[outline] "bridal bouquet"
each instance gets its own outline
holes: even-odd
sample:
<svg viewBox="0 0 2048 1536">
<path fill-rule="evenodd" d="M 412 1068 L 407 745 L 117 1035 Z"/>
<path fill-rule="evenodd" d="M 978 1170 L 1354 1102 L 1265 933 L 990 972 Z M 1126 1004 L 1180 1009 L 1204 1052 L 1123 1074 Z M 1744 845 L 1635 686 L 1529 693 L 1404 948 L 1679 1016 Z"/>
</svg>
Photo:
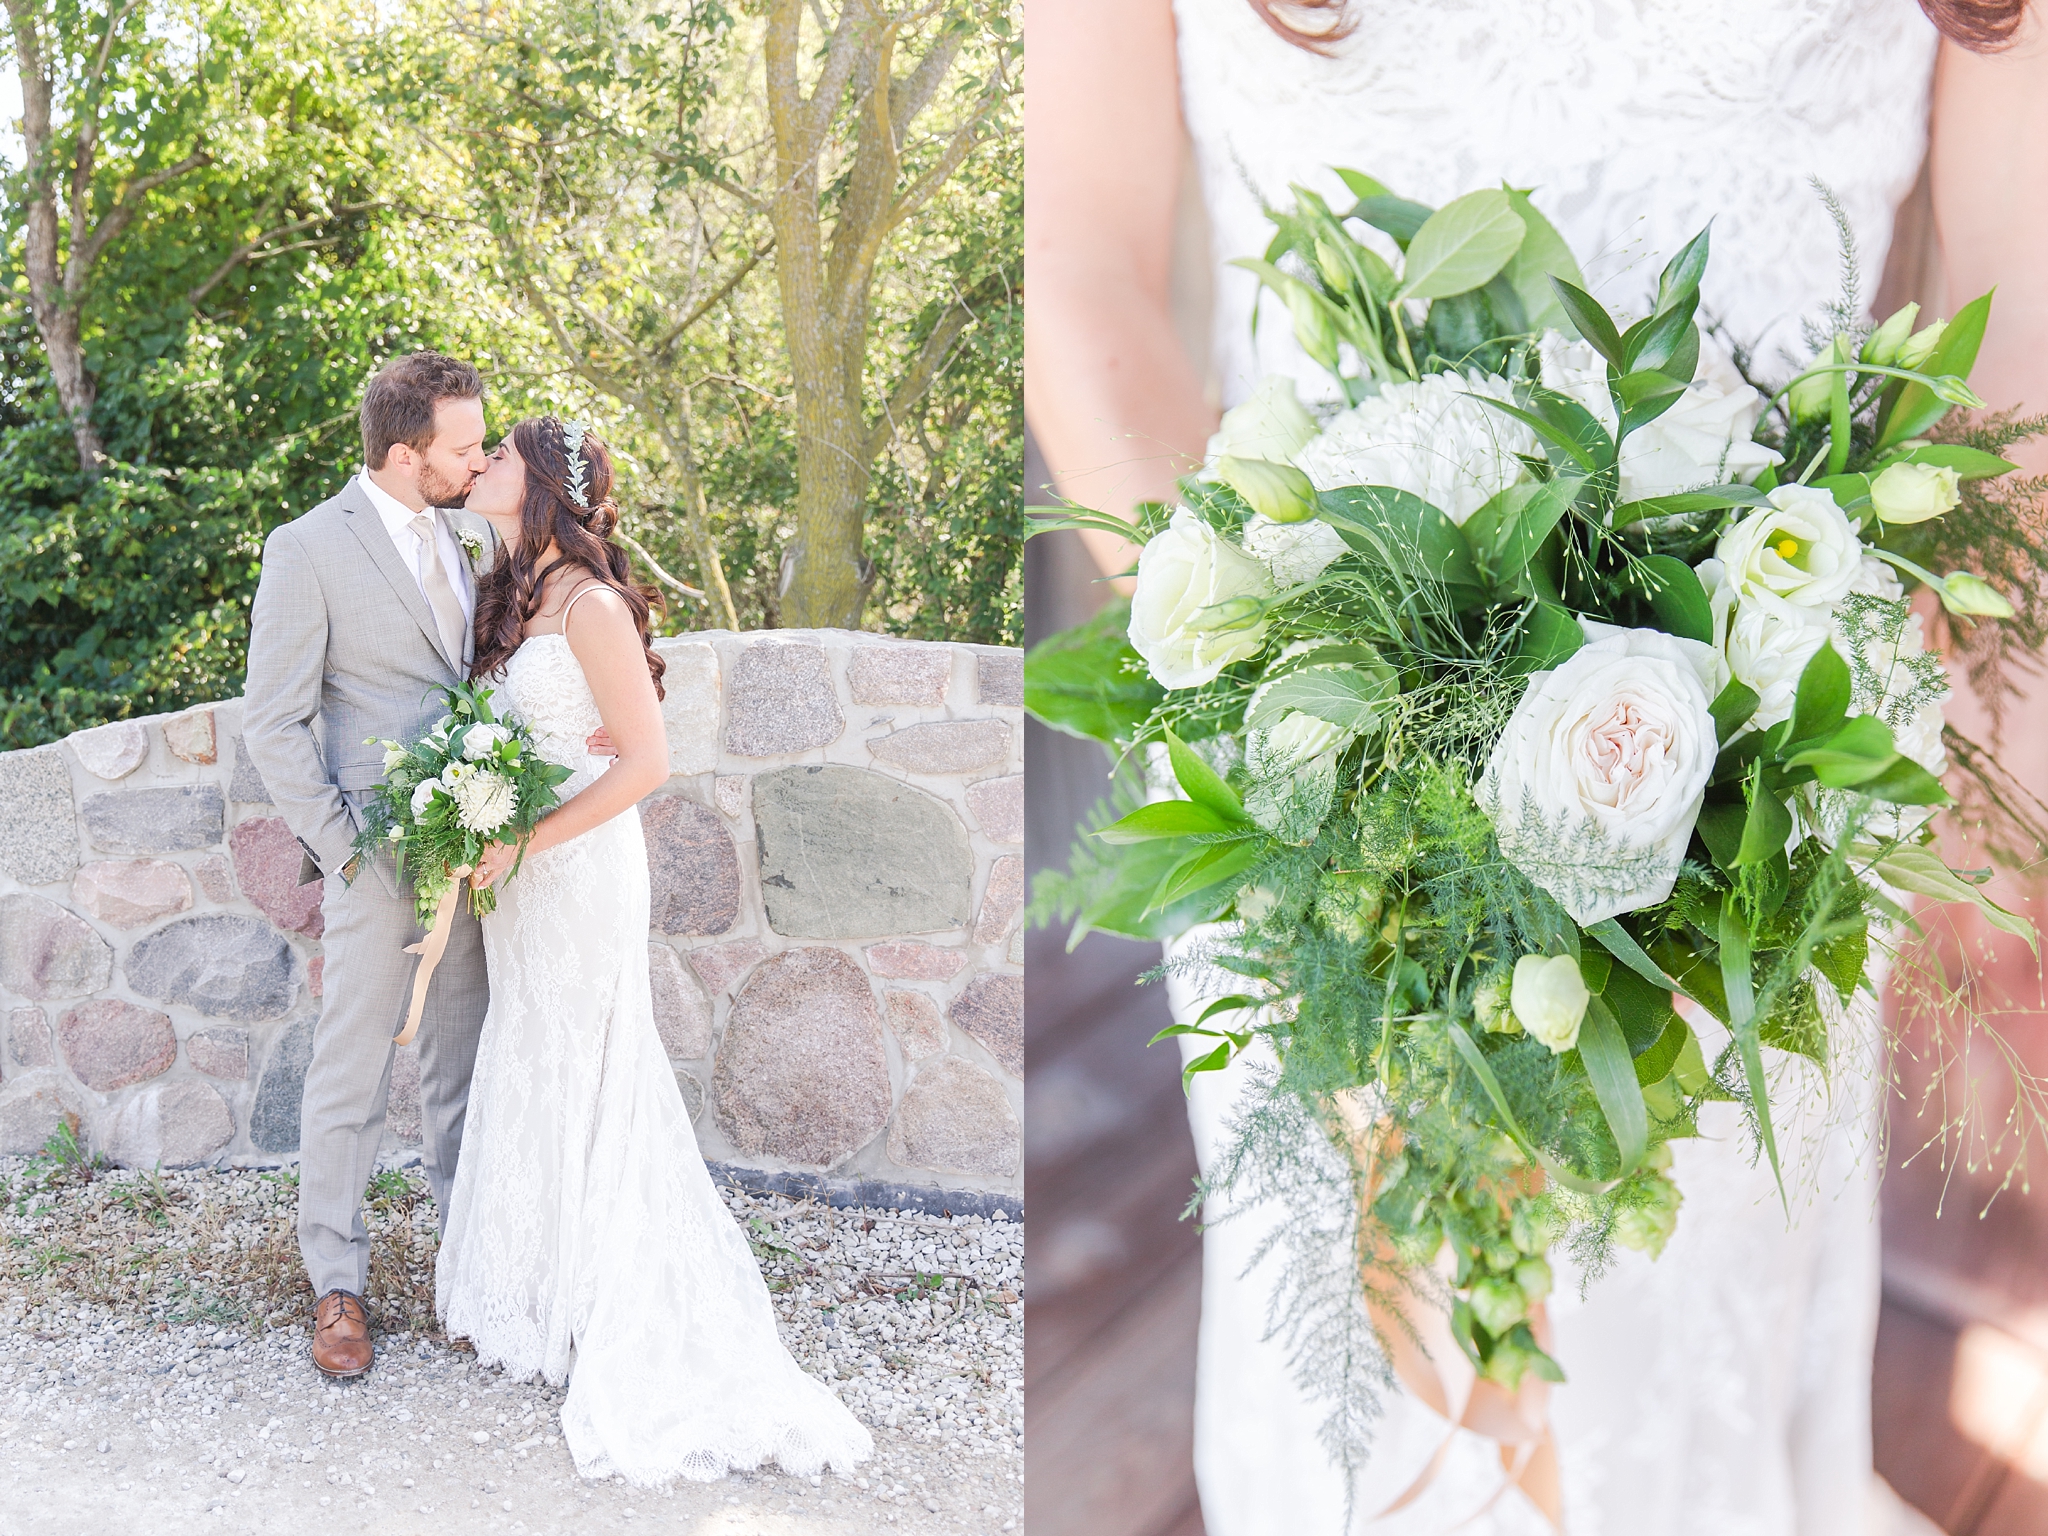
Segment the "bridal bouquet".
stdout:
<svg viewBox="0 0 2048 1536">
<path fill-rule="evenodd" d="M 1683 1215 L 1669 1149 L 1714 1099 L 1740 1103 L 1762 1154 L 1779 1171 L 1773 1056 L 1789 1052 L 1825 1070 L 1911 896 L 1972 904 L 2002 930 L 2033 932 L 1941 859 L 1929 825 L 1953 768 L 1976 808 L 2021 813 L 1990 757 L 1943 726 L 1948 679 L 1914 598 L 1924 588 L 1947 648 L 1987 671 L 2048 639 L 2040 491 L 1997 451 L 2048 421 L 1949 415 L 1984 405 L 1966 383 L 1991 311 L 1989 295 L 1927 326 L 1912 305 L 1871 329 L 1849 295 L 1810 338 L 1817 355 L 1768 397 L 1698 320 L 1708 232 L 1677 253 L 1633 317 L 1595 302 L 1566 243 L 1520 191 L 1478 191 L 1432 211 L 1341 171 L 1357 202 L 1343 214 L 1301 188 L 1263 259 L 1239 262 L 1284 300 L 1302 349 L 1336 380 L 1311 411 L 1289 377 L 1270 377 L 1228 415 L 1175 505 L 1141 507 L 1132 603 L 1033 650 L 1026 702 L 1047 724 L 1105 741 L 1150 768 L 1149 800 L 1127 782 L 1062 874 L 1040 885 L 1037 912 L 1127 936 L 1171 937 L 1220 918 L 1189 950 L 1242 985 L 1167 1033 L 1205 1037 L 1188 1075 L 1224 1067 L 1260 1036 L 1273 1048 L 1216 1182 L 1306 1202 L 1335 1184 L 1345 1216 L 1292 1219 L 1297 1266 L 1277 1309 L 1307 1384 L 1340 1399 L 1332 1448 L 1361 1445 L 1391 1340 L 1359 1333 L 1382 1290 L 1431 1292 L 1481 1381 L 1562 1380 L 1535 1327 L 1560 1242 L 1596 1266 L 1613 1243 L 1658 1253 Z M 1127 523 L 1081 511 L 1049 523 L 1132 533 Z"/>
<path fill-rule="evenodd" d="M 381 848 L 395 852 L 401 876 L 410 868 L 418 915 L 429 926 L 459 877 L 477 865 L 485 848 L 494 841 L 523 841 L 557 800 L 556 789 L 572 772 L 540 756 L 522 724 L 496 718 L 491 689 L 469 681 L 443 690 L 448 712 L 412 747 L 384 740 L 386 778 L 371 801 L 357 849 L 367 857 Z M 471 913 L 480 917 L 496 909 L 496 889 L 469 888 Z"/>
</svg>

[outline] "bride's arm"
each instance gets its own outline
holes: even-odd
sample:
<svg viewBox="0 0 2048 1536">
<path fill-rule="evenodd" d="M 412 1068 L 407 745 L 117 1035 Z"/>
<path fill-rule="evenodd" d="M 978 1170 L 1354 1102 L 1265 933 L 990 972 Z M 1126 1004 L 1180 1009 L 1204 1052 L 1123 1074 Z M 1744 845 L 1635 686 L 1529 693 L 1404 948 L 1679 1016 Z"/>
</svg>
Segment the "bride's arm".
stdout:
<svg viewBox="0 0 2048 1536">
<path fill-rule="evenodd" d="M 1993 320 L 1970 382 L 1995 410 L 2021 406 L 2031 413 L 2048 411 L 2048 227 L 2048 26 L 2031 10 L 2013 48 L 1980 56 L 1944 40 L 1936 69 L 1930 171 L 1934 214 L 1946 282 L 1948 312 L 1996 285 Z M 2034 473 L 2048 472 L 2048 441 L 2038 438 L 2008 451 Z"/>
<path fill-rule="evenodd" d="M 576 604 L 566 637 L 587 678 L 604 726 L 616 748 L 616 757 L 607 772 L 543 819 L 525 848 L 528 855 L 567 842 L 622 813 L 667 780 L 670 761 L 663 719 L 638 631 L 624 602 L 610 590 L 598 590 Z M 490 884 L 511 865 L 516 851 L 507 845 L 493 845 L 478 872 L 479 883 Z"/>
<path fill-rule="evenodd" d="M 1171 321 L 1168 271 L 1183 138 L 1171 0 L 1035 0 L 1027 61 L 1025 391 L 1027 415 L 1061 494 L 1076 503 L 1123 516 L 1139 501 L 1169 497 L 1176 478 L 1198 459 L 1216 419 Z M 1086 535 L 1104 571 L 1125 570 L 1135 555 L 1129 544 L 1107 535 Z"/>
</svg>

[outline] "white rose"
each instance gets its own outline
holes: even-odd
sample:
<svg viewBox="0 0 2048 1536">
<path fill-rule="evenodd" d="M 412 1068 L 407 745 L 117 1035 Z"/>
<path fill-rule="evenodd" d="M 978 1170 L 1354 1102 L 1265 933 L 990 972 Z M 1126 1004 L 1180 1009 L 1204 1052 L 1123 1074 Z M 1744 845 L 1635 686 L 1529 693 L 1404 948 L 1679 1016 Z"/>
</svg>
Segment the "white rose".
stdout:
<svg viewBox="0 0 2048 1536">
<path fill-rule="evenodd" d="M 472 725 L 464 737 L 462 757 L 472 762 L 479 761 L 491 755 L 499 745 L 511 739 L 511 733 L 502 726 L 481 723 Z"/>
<path fill-rule="evenodd" d="M 446 792 L 448 787 L 439 777 L 426 779 L 415 787 L 411 797 L 410 806 L 412 818 L 416 821 L 424 814 L 435 791 Z"/>
<path fill-rule="evenodd" d="M 1453 372 L 1431 374 L 1414 383 L 1394 383 L 1329 422 L 1323 432 L 1295 455 L 1295 462 L 1319 491 L 1362 485 L 1383 485 L 1405 490 L 1433 504 L 1459 526 L 1502 489 L 1527 477 L 1528 468 L 1516 455 L 1537 453 L 1536 439 L 1524 424 L 1475 398 L 1482 395 L 1513 403 L 1513 390 L 1505 379 L 1474 372 L 1465 377 Z"/>
<path fill-rule="evenodd" d="M 1806 608 L 1830 609 L 1859 584 L 1865 552 L 1853 526 L 1827 491 L 1794 484 L 1777 487 L 1768 493 L 1769 507 L 1755 509 L 1721 534 L 1714 551 L 1738 597 L 1767 593 Z"/>
<path fill-rule="evenodd" d="M 1751 439 L 1767 401 L 1742 379 L 1726 349 L 1712 337 L 1702 332 L 1698 368 L 1685 394 L 1657 419 L 1631 433 L 1621 447 L 1618 467 L 1620 498 L 1624 502 L 1678 493 L 1711 484 L 1750 481 L 1765 468 L 1782 462 L 1781 455 Z M 1542 384 L 1578 401 L 1612 432 L 1619 426 L 1607 380 L 1607 366 L 1590 345 L 1550 331 L 1538 339 Z"/>
<path fill-rule="evenodd" d="M 1527 1031 L 1558 1054 L 1574 1047 L 1591 997 L 1576 960 L 1569 956 L 1524 955 L 1515 963 L 1509 1006 Z"/>
<path fill-rule="evenodd" d="M 1131 644 L 1143 656 L 1153 677 L 1169 690 L 1193 687 L 1212 681 L 1225 667 L 1256 654 L 1265 642 L 1265 620 L 1252 618 L 1258 603 L 1273 594 L 1272 576 L 1265 564 L 1217 535 L 1203 520 L 1185 507 L 1176 510 L 1170 526 L 1145 544 L 1139 559 L 1129 629 Z"/>
<path fill-rule="evenodd" d="M 1942 516 L 1960 502 L 1960 476 L 1954 468 L 1901 462 L 1888 466 L 1871 481 L 1870 494 L 1873 507 L 1882 522 L 1895 525 L 1916 524 Z"/>
<path fill-rule="evenodd" d="M 1208 439 L 1206 461 L 1211 468 L 1218 459 L 1225 456 L 1286 463 L 1318 433 L 1316 419 L 1298 400 L 1295 381 L 1291 377 L 1275 374 L 1262 377 L 1247 400 L 1225 412 L 1215 433 Z M 1214 478 L 1207 469 L 1203 478 Z"/>
<path fill-rule="evenodd" d="M 1695 568 L 1713 608 L 1716 632 L 1733 678 L 1756 692 L 1760 700 L 1748 723 L 1762 730 L 1792 716 L 1799 678 L 1807 663 L 1834 631 L 1825 615 L 1765 592 L 1746 597 L 1736 592 L 1720 560 L 1708 559 Z"/>
<path fill-rule="evenodd" d="M 1505 858 L 1552 895 L 1581 926 L 1647 906 L 1668 897 L 1700 809 L 1718 749 L 1707 684 L 1716 666 L 1709 647 L 1649 628 L 1603 632 L 1553 671 L 1535 674 L 1489 759 L 1478 797 L 1492 819 Z"/>
<path fill-rule="evenodd" d="M 1290 771 L 1348 740 L 1351 734 L 1341 727 L 1300 711 L 1290 711 L 1273 726 L 1255 733 L 1254 757 L 1261 770 L 1268 773 Z"/>
<path fill-rule="evenodd" d="M 1245 550 L 1267 563 L 1277 587 L 1286 589 L 1311 581 L 1349 548 L 1332 526 L 1316 518 L 1294 523 L 1281 523 L 1256 515 L 1246 526 L 1243 538 Z"/>
</svg>

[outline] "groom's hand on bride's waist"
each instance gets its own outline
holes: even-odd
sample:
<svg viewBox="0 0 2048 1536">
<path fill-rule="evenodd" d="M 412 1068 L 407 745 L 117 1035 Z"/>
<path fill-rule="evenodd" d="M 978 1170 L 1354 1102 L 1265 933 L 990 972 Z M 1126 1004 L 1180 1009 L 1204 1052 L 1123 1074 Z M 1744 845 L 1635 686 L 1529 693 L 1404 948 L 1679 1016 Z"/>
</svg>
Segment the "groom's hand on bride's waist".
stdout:
<svg viewBox="0 0 2048 1536">
<path fill-rule="evenodd" d="M 586 739 L 586 751 L 590 756 L 607 757 L 617 757 L 617 749 L 608 731 L 601 726 Z"/>
</svg>

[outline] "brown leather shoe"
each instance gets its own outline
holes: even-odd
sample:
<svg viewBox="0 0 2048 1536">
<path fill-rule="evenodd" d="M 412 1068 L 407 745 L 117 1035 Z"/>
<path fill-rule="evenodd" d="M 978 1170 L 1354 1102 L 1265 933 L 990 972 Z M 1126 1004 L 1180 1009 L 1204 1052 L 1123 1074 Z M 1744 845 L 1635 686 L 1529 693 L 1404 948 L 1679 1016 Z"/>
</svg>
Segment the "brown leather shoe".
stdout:
<svg viewBox="0 0 2048 1536">
<path fill-rule="evenodd" d="M 321 1297 L 316 1306 L 311 1356 L 316 1367 L 330 1377 L 343 1379 L 359 1377 L 370 1368 L 373 1358 L 367 1314 L 362 1299 L 355 1294 L 336 1289 Z"/>
</svg>

